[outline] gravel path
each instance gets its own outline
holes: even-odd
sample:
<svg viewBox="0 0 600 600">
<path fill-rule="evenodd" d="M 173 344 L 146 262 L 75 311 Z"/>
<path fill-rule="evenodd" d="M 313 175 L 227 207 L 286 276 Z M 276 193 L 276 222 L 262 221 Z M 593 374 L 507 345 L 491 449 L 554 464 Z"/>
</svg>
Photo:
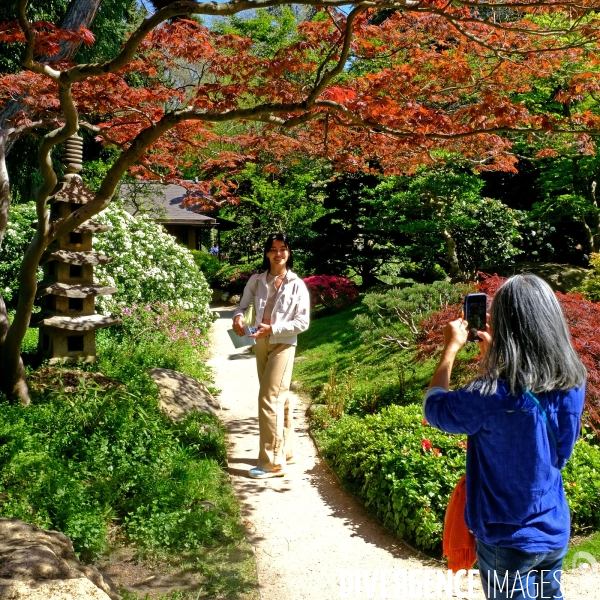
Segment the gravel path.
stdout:
<svg viewBox="0 0 600 600">
<path fill-rule="evenodd" d="M 432 574 L 429 596 L 425 596 L 425 570 L 442 569 L 441 563 L 425 560 L 377 524 L 357 501 L 344 492 L 318 456 L 308 432 L 308 425 L 302 400 L 294 395 L 297 464 L 289 467 L 286 477 L 259 481 L 247 477 L 247 471 L 256 464 L 258 449 L 257 395 L 258 387 L 254 355 L 246 349 L 235 350 L 227 334 L 234 307 L 217 308 L 220 317 L 213 326 L 212 357 L 209 362 L 214 370 L 216 385 L 220 390 L 221 416 L 229 431 L 229 471 L 235 492 L 240 502 L 249 540 L 255 551 L 262 600 L 331 600 L 343 597 L 361 598 L 410 597 L 449 598 L 444 588 L 436 592 L 436 575 Z M 600 600 L 600 575 L 564 575 L 564 594 L 570 600 Z M 407 587 L 397 595 L 391 572 L 407 570 Z M 350 571 L 355 584 L 357 571 L 362 571 L 360 592 L 347 588 Z M 484 598 L 479 580 L 476 576 L 473 591 L 467 596 L 479 600 Z M 386 578 L 391 584 L 381 589 L 381 571 L 390 571 Z M 466 598 L 468 591 L 467 581 L 463 579 L 461 589 Z M 408 577 L 410 572 L 415 579 L 412 588 Z"/>
</svg>

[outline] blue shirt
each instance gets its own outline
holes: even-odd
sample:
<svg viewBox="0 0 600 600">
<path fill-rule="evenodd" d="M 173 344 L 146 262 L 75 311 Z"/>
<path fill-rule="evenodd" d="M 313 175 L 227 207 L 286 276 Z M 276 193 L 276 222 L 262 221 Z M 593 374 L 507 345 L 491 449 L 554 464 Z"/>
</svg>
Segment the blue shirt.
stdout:
<svg viewBox="0 0 600 600">
<path fill-rule="evenodd" d="M 537 398 L 545 410 L 557 442 L 556 449 L 548 433 L 545 422 L 538 407 L 524 395 L 511 396 L 504 381 L 498 381 L 498 391 L 492 396 L 482 396 L 478 390 L 469 391 L 465 388 L 449 392 L 439 387 L 430 388 L 425 397 L 424 408 L 425 416 L 431 425 L 446 432 L 468 435 L 467 466 L 466 470 L 467 502 L 465 513 L 466 524 L 478 540 L 493 546 L 515 548 L 529 553 L 559 551 L 567 546 L 570 532 L 570 516 L 560 470 L 571 455 L 580 431 L 580 422 L 584 401 L 585 385 L 565 391 L 560 390 L 537 394 Z"/>
</svg>

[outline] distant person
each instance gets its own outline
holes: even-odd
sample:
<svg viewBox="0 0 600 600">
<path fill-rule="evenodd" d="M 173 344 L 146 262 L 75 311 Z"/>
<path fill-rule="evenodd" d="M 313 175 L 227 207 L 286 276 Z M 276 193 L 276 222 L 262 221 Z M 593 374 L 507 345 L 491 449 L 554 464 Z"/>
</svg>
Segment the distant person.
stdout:
<svg viewBox="0 0 600 600">
<path fill-rule="evenodd" d="M 257 331 L 250 336 L 256 338 L 255 354 L 260 385 L 258 401 L 259 421 L 259 453 L 257 467 L 250 469 L 249 476 L 258 479 L 284 476 L 286 472 L 286 465 L 295 462 L 293 444 L 294 433 L 289 393 L 298 334 L 308 329 L 310 304 L 308 291 L 302 279 L 291 271 L 293 264 L 292 252 L 286 234 L 270 234 L 264 245 L 262 266 L 263 272 L 251 276 L 245 287 L 241 301 L 234 313 L 233 329 L 240 336 L 244 335 L 243 315 L 250 304 L 254 302 L 256 317 L 255 322 L 246 325 L 257 327 Z"/>
<path fill-rule="evenodd" d="M 570 515 L 560 470 L 571 455 L 580 431 L 580 422 L 584 401 L 586 370 L 573 348 L 569 330 L 556 296 L 544 281 L 531 274 L 511 276 L 497 292 L 490 307 L 490 322 L 485 331 L 478 331 L 480 349 L 483 356 L 478 376 L 464 388 L 448 392 L 454 358 L 467 340 L 467 320 L 457 319 L 444 326 L 444 349 L 424 400 L 425 416 L 431 425 L 449 433 L 468 434 L 465 522 L 476 541 L 476 554 L 484 592 L 488 599 L 510 598 L 516 599 L 563 598 L 560 587 L 561 570 L 570 535 Z"/>
<path fill-rule="evenodd" d="M 218 256 L 219 254 L 219 249 L 218 245 L 214 245 L 210 250 L 210 254 L 214 256 Z"/>
</svg>

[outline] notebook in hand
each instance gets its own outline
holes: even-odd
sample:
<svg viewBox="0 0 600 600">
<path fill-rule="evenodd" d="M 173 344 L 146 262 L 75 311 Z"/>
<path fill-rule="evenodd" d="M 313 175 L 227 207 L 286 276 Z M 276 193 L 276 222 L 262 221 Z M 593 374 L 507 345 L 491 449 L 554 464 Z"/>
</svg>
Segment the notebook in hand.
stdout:
<svg viewBox="0 0 600 600">
<path fill-rule="evenodd" d="M 245 331 L 245 336 L 240 336 L 235 333 L 233 329 L 228 329 L 227 331 L 232 341 L 235 348 L 241 348 L 247 346 L 255 345 L 256 343 L 255 338 L 248 337 L 250 332 L 249 328 L 246 324 L 244 327 Z"/>
</svg>

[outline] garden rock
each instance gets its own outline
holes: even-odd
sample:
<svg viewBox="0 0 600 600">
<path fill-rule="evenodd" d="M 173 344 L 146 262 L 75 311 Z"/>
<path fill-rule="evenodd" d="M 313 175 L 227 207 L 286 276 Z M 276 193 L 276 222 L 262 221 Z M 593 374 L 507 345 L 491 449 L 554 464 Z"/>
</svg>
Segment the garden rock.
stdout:
<svg viewBox="0 0 600 600">
<path fill-rule="evenodd" d="M 528 273 L 533 273 L 546 281 L 551 287 L 555 291 L 566 293 L 581 285 L 583 281 L 589 273 L 589 270 L 584 268 L 566 264 L 527 262 L 519 262 L 519 263 L 500 265 L 489 270 L 503 277 L 508 277 L 515 274 Z"/>
<path fill-rule="evenodd" d="M 158 386 L 162 410 L 174 421 L 182 420 L 190 412 L 195 410 L 216 415 L 220 413 L 220 405 L 204 385 L 191 377 L 173 370 L 162 368 L 157 368 L 147 371 Z"/>
<path fill-rule="evenodd" d="M 241 301 L 241 296 L 239 295 L 232 295 L 229 299 L 230 303 L 238 305 Z"/>
<path fill-rule="evenodd" d="M 230 297 L 230 296 L 229 292 L 223 292 L 221 295 L 221 300 L 224 301 L 228 301 Z"/>
<path fill-rule="evenodd" d="M 71 540 L 63 534 L 55 531 L 47 531 L 17 519 L 0 518 L 0 598 L 7 600 L 118 600 L 122 598 L 109 582 L 94 567 L 83 565 L 75 556 Z"/>
</svg>

